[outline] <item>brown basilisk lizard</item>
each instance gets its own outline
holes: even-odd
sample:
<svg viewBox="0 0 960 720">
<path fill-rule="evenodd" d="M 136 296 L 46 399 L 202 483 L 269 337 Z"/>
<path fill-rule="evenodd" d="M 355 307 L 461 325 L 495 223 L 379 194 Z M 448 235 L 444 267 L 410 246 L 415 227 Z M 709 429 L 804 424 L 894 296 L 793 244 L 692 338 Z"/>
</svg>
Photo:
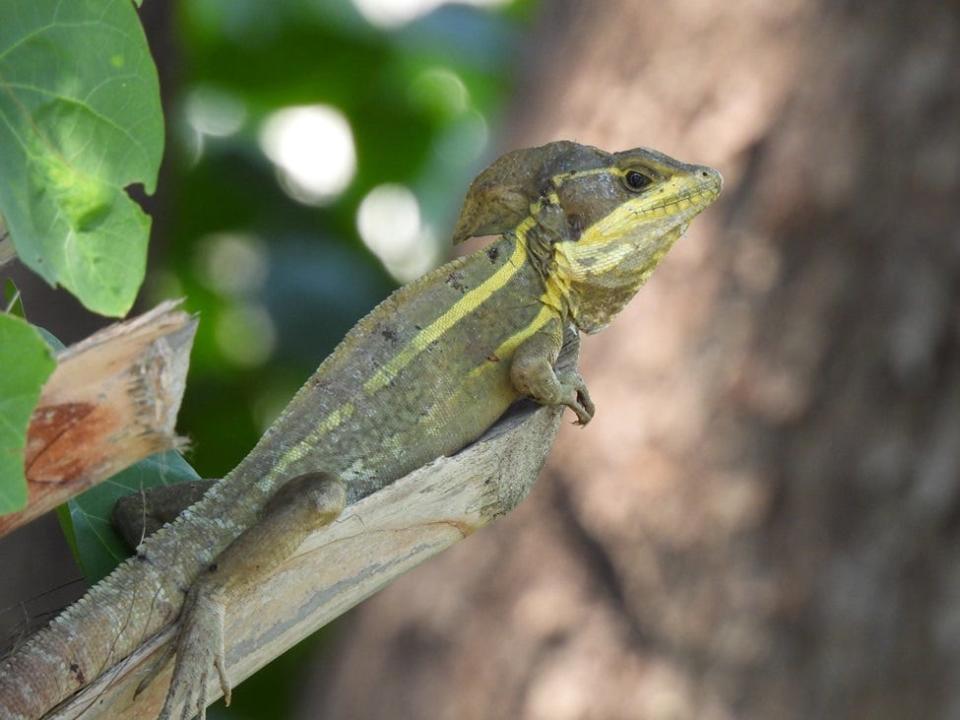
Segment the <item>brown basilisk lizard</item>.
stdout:
<svg viewBox="0 0 960 720">
<path fill-rule="evenodd" d="M 517 399 L 525 395 L 543 404 L 568 406 L 582 425 L 590 421 L 595 409 L 579 372 L 556 373 L 554 369 L 566 325 L 590 334 L 603 328 L 629 301 L 694 217 L 717 198 L 721 176 L 712 168 L 682 163 L 646 148 L 612 153 L 568 141 L 503 155 L 471 184 L 455 232 L 455 242 L 477 235 L 502 235 L 485 249 L 453 261 L 395 292 L 356 325 L 310 378 L 248 456 L 199 500 L 141 544 L 135 555 L 0 665 L 0 719 L 38 718 L 47 708 L 31 705 L 32 696 L 64 698 L 136 648 L 141 641 L 180 617 L 174 674 L 161 719 L 203 717 L 209 684 L 218 681 L 229 702 L 230 690 L 224 669 L 223 624 L 231 597 L 254 588 L 266 572 L 289 556 L 307 534 L 334 521 L 345 505 L 366 496 L 441 455 L 453 453 L 481 435 Z M 63 656 L 63 672 L 32 676 L 29 683 L 10 683 L 17 667 L 40 655 Z"/>
</svg>

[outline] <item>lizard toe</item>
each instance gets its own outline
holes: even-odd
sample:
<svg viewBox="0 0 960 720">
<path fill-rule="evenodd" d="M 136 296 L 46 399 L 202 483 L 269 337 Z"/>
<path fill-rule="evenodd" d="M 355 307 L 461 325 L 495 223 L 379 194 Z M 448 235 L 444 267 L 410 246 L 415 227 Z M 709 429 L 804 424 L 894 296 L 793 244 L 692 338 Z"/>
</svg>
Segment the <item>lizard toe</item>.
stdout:
<svg viewBox="0 0 960 720">
<path fill-rule="evenodd" d="M 214 671 L 216 671 L 221 689 L 228 702 L 230 697 L 230 686 L 226 676 L 223 637 L 224 605 L 200 587 L 192 591 L 185 606 L 185 615 L 178 642 L 173 676 L 164 707 L 159 720 L 190 720 L 195 717 L 204 718 Z"/>
</svg>

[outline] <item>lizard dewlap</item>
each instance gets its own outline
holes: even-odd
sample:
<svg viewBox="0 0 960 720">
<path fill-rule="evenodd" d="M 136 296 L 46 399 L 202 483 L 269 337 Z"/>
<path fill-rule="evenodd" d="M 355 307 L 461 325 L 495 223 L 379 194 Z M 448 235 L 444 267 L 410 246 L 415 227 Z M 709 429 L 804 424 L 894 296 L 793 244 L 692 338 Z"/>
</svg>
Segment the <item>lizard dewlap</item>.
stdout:
<svg viewBox="0 0 960 720">
<path fill-rule="evenodd" d="M 313 531 L 333 521 L 344 506 L 370 494 L 439 456 L 453 453 L 480 436 L 516 399 L 527 396 L 542 404 L 569 406 L 580 424 L 588 424 L 595 410 L 579 371 L 554 371 L 566 326 L 591 334 L 607 325 L 639 289 L 692 219 L 719 196 L 722 177 L 712 168 L 682 163 L 646 148 L 610 153 L 570 141 L 507 153 L 477 177 L 469 189 L 453 236 L 456 242 L 478 235 L 500 235 L 487 248 L 453 261 L 395 292 L 358 323 L 322 364 L 246 458 L 198 501 L 140 545 L 137 558 L 126 562 L 48 628 L 27 642 L 0 667 L 0 717 L 36 718 L 46 709 L 30 706 L 31 695 L 66 697 L 128 654 L 142 641 L 181 615 L 173 680 L 161 718 L 188 718 L 203 714 L 209 686 L 216 681 L 229 699 L 223 644 L 224 615 L 233 596 L 250 591 Z M 18 663 L 56 656 L 67 634 L 95 624 L 111 628 L 110 638 L 75 660 L 70 676 L 34 673 L 35 688 L 15 685 L 4 680 Z"/>
</svg>

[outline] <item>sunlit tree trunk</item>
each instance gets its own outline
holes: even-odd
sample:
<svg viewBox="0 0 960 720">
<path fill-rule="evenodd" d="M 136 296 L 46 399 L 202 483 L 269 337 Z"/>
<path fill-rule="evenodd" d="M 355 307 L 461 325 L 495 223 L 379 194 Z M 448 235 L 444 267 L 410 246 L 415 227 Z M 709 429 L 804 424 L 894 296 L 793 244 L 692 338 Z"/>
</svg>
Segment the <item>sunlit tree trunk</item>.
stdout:
<svg viewBox="0 0 960 720">
<path fill-rule="evenodd" d="M 960 124 L 960 5 L 933 1 L 860 3 L 810 0 L 652 3 L 623 0 L 546 2 L 524 68 L 504 148 L 569 138 L 615 150 L 642 144 L 722 169 L 727 181 L 724 201 L 699 219 L 633 304 L 607 331 L 584 342 L 584 371 L 599 409 L 588 429 L 566 428 L 534 495 L 514 514 L 374 597 L 352 618 L 304 704 L 302 717 L 347 718 L 700 718 L 960 718 Z"/>
</svg>

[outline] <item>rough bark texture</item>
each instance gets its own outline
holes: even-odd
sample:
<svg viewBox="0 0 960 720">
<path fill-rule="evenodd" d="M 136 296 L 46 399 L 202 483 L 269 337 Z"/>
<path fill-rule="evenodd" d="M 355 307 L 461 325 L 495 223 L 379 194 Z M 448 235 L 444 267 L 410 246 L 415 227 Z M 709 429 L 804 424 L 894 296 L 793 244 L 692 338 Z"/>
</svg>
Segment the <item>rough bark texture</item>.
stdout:
<svg viewBox="0 0 960 720">
<path fill-rule="evenodd" d="M 616 149 L 642 143 L 721 168 L 727 179 L 726 199 L 697 222 L 641 295 L 609 330 L 584 344 L 584 367 L 599 413 L 588 429 L 563 432 L 539 488 L 515 514 L 408 576 L 366 604 L 345 629 L 300 717 L 349 718 L 924 718 L 960 718 L 960 275 L 960 12 L 957 2 L 833 2 L 813 0 L 650 3 L 604 0 L 597 2 L 545 2 L 506 146 L 523 146 L 563 137 Z"/>
</svg>

